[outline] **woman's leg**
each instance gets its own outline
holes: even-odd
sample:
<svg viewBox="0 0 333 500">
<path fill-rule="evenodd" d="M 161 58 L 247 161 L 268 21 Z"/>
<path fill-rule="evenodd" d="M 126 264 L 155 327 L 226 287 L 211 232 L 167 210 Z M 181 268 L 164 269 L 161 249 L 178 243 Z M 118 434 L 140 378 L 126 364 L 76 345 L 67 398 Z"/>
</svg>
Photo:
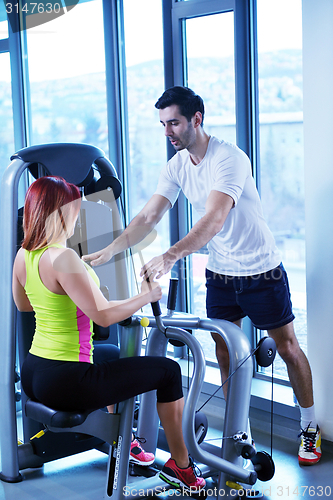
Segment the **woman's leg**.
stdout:
<svg viewBox="0 0 333 500">
<path fill-rule="evenodd" d="M 183 491 L 198 492 L 204 487 L 206 483 L 204 478 L 198 477 L 195 471 L 193 462 L 190 458 L 183 438 L 182 429 L 182 417 L 185 399 L 181 398 L 172 402 L 166 403 L 157 402 L 157 408 L 161 422 L 162 423 L 171 454 L 171 458 L 164 464 L 159 476 L 167 483 L 174 487 L 183 489 Z"/>
<path fill-rule="evenodd" d="M 157 409 L 165 434 L 168 443 L 171 456 L 180 468 L 185 468 L 189 466 L 188 452 L 183 438 L 182 427 L 182 417 L 184 405 L 184 398 L 179 399 L 179 400 L 167 403 L 161 403 L 157 402 Z"/>
<path fill-rule="evenodd" d="M 93 356 L 94 364 L 98 364 L 107 361 L 111 361 L 119 358 L 120 353 L 120 349 L 116 345 L 110 344 L 94 344 L 94 351 Z M 135 443 L 139 449 L 141 454 L 143 453 L 146 459 L 144 462 L 141 460 L 136 460 L 142 465 L 146 465 L 147 461 L 151 462 L 155 458 L 153 454 L 149 454 L 145 452 L 139 443 Z M 107 405 L 108 413 L 113 414 L 115 405 Z M 132 444 L 135 438 L 134 434 L 132 432 Z"/>
<path fill-rule="evenodd" d="M 184 442 L 182 431 L 182 417 L 184 405 L 184 401 L 182 396 L 181 377 L 180 369 L 178 364 L 170 359 L 157 357 L 139 357 L 134 358 L 124 358 L 114 363 L 113 370 L 116 366 L 117 377 L 115 373 L 114 379 L 117 379 L 117 388 L 114 388 L 115 392 L 126 398 L 132 394 L 145 392 L 149 390 L 157 389 L 157 409 L 166 437 L 172 457 L 180 468 L 185 468 L 189 466 L 188 452 Z M 108 377 L 103 376 L 103 382 Z M 113 408 L 109 404 L 108 408 Z"/>
</svg>

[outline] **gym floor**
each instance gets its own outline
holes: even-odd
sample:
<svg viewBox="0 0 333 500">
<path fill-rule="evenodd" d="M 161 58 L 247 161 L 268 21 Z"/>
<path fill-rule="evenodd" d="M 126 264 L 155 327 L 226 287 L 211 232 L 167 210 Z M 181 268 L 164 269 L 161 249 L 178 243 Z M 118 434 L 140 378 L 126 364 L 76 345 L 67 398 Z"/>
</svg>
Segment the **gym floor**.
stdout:
<svg viewBox="0 0 333 500">
<path fill-rule="evenodd" d="M 0 482 L 0 500 L 73 500 L 97 500 L 102 499 L 104 494 L 107 459 L 106 455 L 95 450 L 45 464 L 42 469 L 30 469 L 22 472 L 24 479 L 21 483 L 11 484 Z M 298 442 L 296 435 L 294 441 L 273 437 L 273 458 L 275 465 L 275 476 L 268 482 L 257 481 L 255 489 L 264 494 L 263 498 L 269 500 L 289 499 L 294 500 L 320 498 L 333 498 L 333 455 L 331 451 L 324 451 L 321 462 L 315 466 L 307 467 L 299 467 L 297 459 Z M 266 434 L 253 430 L 253 436 L 258 451 L 265 451 L 270 453 L 270 436 Z M 182 499 L 173 489 L 159 496 L 170 499 L 173 496 Z M 215 499 L 214 484 L 208 484 L 208 497 Z M 212 439 L 220 436 L 218 431 L 210 429 L 208 437 Z M 163 452 L 158 458 L 164 460 Z"/>
</svg>

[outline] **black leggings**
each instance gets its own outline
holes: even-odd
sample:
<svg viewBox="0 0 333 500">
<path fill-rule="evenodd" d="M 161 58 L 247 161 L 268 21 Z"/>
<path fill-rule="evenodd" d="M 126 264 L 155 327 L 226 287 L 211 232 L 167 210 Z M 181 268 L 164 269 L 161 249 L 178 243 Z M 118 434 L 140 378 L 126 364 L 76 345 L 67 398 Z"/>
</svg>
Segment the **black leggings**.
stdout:
<svg viewBox="0 0 333 500">
<path fill-rule="evenodd" d="M 157 389 L 157 402 L 170 402 L 178 400 L 183 396 L 182 389 L 181 371 L 178 363 L 170 359 L 162 357 L 145 356 L 125 358 L 104 361 L 92 364 L 88 363 L 51 360 L 35 356 L 29 353 L 23 364 L 21 374 L 22 387 L 27 396 L 57 410 L 71 411 L 102 408 L 125 400 L 143 393 Z"/>
</svg>

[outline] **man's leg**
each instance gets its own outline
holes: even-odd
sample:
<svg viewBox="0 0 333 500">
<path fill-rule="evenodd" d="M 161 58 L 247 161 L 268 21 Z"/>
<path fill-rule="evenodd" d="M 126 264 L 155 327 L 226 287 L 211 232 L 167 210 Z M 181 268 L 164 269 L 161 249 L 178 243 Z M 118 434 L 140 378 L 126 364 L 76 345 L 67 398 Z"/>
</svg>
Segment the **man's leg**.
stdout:
<svg viewBox="0 0 333 500">
<path fill-rule="evenodd" d="M 229 375 L 229 355 L 227 347 L 225 342 L 221 336 L 217 333 L 211 332 L 211 336 L 215 342 L 216 356 L 220 370 L 221 374 L 221 379 L 223 386 L 223 390 L 225 401 L 227 398 L 228 382 L 224 384 Z M 241 319 L 234 322 L 234 323 L 241 328 L 242 321 Z"/>
<path fill-rule="evenodd" d="M 269 336 L 273 338 L 276 344 L 278 353 L 285 362 L 286 364 L 290 382 L 300 406 L 306 408 L 313 406 L 314 402 L 313 397 L 313 393 L 312 376 L 310 366 L 306 356 L 300 347 L 294 332 L 293 322 L 291 322 L 279 328 L 268 331 Z"/>
<path fill-rule="evenodd" d="M 306 408 L 313 405 L 313 396 L 312 375 L 308 360 L 300 347 L 294 332 L 293 322 L 282 327 L 268 331 L 269 336 L 273 338 L 277 346 L 277 350 L 281 357 L 286 362 L 290 382 L 300 406 Z M 223 339 L 219 334 L 211 332 L 216 345 L 216 355 L 220 370 L 222 383 L 228 378 L 229 372 L 229 356 L 226 344 Z M 227 382 L 223 387 L 225 398 L 227 393 Z M 241 319 L 234 323 L 241 328 Z"/>
<path fill-rule="evenodd" d="M 291 385 L 298 401 L 300 407 L 301 417 L 301 434 L 302 438 L 298 454 L 298 460 L 301 465 L 312 465 L 318 462 L 321 457 L 321 441 L 320 430 L 317 424 L 315 416 L 313 393 L 312 376 L 311 369 L 307 358 L 300 347 L 294 332 L 293 323 L 291 322 L 282 327 L 268 331 L 268 333 L 275 341 L 278 352 L 286 364 Z"/>
<path fill-rule="evenodd" d="M 221 336 L 217 333 L 211 332 L 212 338 L 214 339 L 216 346 L 216 356 L 219 366 L 221 374 L 221 378 L 222 384 L 224 384 L 222 388 L 223 390 L 225 401 L 227 401 L 228 382 L 225 383 L 229 375 L 229 355 L 227 347 L 225 342 Z M 249 442 L 254 444 L 252 437 L 250 425 L 250 421 L 248 419 L 248 426 L 247 433 L 249 437 Z M 232 322 L 241 328 L 242 324 L 242 319 Z"/>
</svg>

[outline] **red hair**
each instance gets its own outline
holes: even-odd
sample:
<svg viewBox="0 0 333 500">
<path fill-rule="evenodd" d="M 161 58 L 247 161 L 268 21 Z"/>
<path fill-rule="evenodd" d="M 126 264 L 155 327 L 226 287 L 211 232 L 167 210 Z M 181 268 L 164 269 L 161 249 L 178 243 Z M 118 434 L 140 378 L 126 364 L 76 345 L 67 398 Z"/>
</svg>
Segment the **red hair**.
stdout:
<svg viewBox="0 0 333 500">
<path fill-rule="evenodd" d="M 71 222 L 71 216 L 74 221 L 74 214 L 79 210 L 80 204 L 75 200 L 80 200 L 81 197 L 79 188 L 73 184 L 66 182 L 63 178 L 55 176 L 46 176 L 38 179 L 31 184 L 26 194 L 24 209 L 23 223 L 24 237 L 22 247 L 30 251 L 42 248 L 49 244 L 54 243 L 67 231 L 67 227 Z"/>
</svg>

